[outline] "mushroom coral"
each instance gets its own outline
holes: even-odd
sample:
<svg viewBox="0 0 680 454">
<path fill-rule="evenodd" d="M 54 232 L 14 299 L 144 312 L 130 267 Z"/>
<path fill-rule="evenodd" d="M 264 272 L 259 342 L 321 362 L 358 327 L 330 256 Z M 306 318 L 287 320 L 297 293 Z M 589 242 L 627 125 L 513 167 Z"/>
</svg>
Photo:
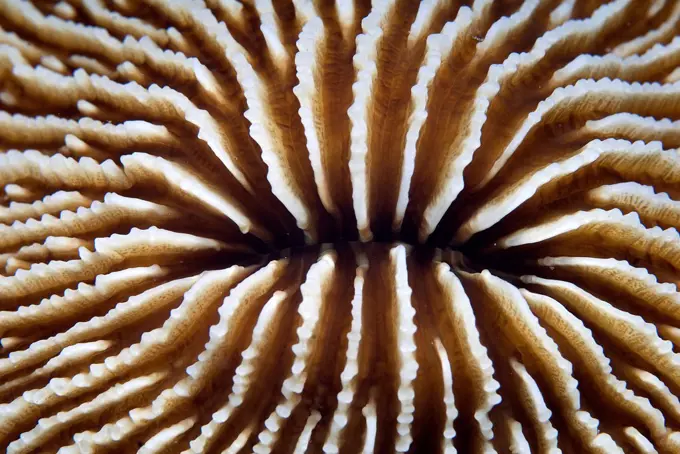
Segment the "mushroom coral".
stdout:
<svg viewBox="0 0 680 454">
<path fill-rule="evenodd" d="M 0 449 L 10 453 L 74 452 L 207 453 L 507 453 L 680 453 L 680 291 L 680 36 L 679 0 L 314 0 L 6 0 L 0 4 Z"/>
</svg>

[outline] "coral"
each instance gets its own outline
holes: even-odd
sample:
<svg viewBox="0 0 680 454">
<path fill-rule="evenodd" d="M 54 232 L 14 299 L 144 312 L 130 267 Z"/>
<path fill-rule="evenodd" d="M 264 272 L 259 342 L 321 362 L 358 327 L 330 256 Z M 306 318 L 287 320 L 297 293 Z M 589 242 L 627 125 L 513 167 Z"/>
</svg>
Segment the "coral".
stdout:
<svg viewBox="0 0 680 454">
<path fill-rule="evenodd" d="M 0 449 L 12 454 L 41 452 L 326 453 L 678 453 L 680 449 L 680 291 L 680 36 L 680 0 L 242 0 L 0 0 Z"/>
</svg>

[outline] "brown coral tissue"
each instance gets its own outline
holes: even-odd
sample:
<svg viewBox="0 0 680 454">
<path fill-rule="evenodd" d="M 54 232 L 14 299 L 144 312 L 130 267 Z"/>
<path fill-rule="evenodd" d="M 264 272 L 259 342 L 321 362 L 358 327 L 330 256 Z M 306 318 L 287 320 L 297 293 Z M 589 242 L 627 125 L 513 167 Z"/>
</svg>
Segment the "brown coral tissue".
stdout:
<svg viewBox="0 0 680 454">
<path fill-rule="evenodd" d="M 10 453 L 383 454 L 680 453 L 680 85 L 680 0 L 0 0 L 0 451 Z"/>
</svg>

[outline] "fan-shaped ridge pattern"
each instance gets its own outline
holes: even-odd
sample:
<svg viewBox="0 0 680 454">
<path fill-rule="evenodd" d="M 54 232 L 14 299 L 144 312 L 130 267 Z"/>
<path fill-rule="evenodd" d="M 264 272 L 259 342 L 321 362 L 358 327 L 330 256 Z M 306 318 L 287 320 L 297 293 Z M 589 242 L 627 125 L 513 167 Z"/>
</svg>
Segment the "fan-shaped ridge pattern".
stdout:
<svg viewBox="0 0 680 454">
<path fill-rule="evenodd" d="M 680 42 L 680 1 L 672 0 L 0 0 L 0 449 L 9 453 L 437 453 L 680 453 Z"/>
</svg>

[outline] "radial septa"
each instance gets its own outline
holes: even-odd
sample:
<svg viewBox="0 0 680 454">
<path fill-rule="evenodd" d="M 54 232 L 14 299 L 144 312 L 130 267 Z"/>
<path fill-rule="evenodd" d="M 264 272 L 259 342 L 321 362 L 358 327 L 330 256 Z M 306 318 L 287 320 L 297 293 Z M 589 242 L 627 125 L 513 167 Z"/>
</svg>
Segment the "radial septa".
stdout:
<svg viewBox="0 0 680 454">
<path fill-rule="evenodd" d="M 314 335 L 318 328 L 318 324 L 320 307 L 323 302 L 324 294 L 328 289 L 329 282 L 332 278 L 335 266 L 335 260 L 332 254 L 326 254 L 310 268 L 306 281 L 301 287 L 302 298 L 298 310 L 303 324 L 297 329 L 298 341 L 293 347 L 294 361 L 291 369 L 282 385 L 281 392 L 285 400 L 278 404 L 276 408 L 265 421 L 265 428 L 258 436 L 259 442 L 253 448 L 254 452 L 261 454 L 271 451 L 271 445 L 275 443 L 280 435 L 279 430 L 282 424 L 300 401 L 300 395 L 303 391 L 307 375 L 307 359 L 311 352 L 310 338 Z"/>
<path fill-rule="evenodd" d="M 675 172 L 675 150 L 663 150 L 658 142 L 645 143 L 641 142 L 630 143 L 622 140 L 608 139 L 604 141 L 596 140 L 590 142 L 577 153 L 561 161 L 554 162 L 525 175 L 512 186 L 495 191 L 495 195 L 472 214 L 469 219 L 462 224 L 454 238 L 457 243 L 465 242 L 474 234 L 491 227 L 521 205 L 531 200 L 535 193 L 544 200 L 551 196 L 540 191 L 544 188 L 546 192 L 552 190 L 565 178 L 570 178 L 580 169 L 596 171 L 601 168 L 609 169 L 621 176 L 633 175 L 636 170 L 647 169 L 651 172 L 661 172 L 661 167 L 654 164 L 665 162 L 664 173 L 671 169 L 668 179 L 673 181 Z"/>
<path fill-rule="evenodd" d="M 528 283 L 536 284 L 548 290 L 582 317 L 606 332 L 615 339 L 618 344 L 643 357 L 661 374 L 676 383 L 680 379 L 675 365 L 680 359 L 673 350 L 672 343 L 660 337 L 652 324 L 646 322 L 643 318 L 615 308 L 609 303 L 592 295 L 570 283 L 562 281 L 545 279 L 532 276 L 526 276 L 522 279 Z M 620 326 L 626 330 L 620 330 L 613 328 Z"/>
<path fill-rule="evenodd" d="M 620 410 L 628 413 L 646 426 L 659 445 L 664 445 L 669 432 L 665 426 L 665 421 L 662 413 L 651 405 L 650 401 L 637 395 L 627 387 L 626 382 L 619 380 L 613 373 L 609 359 L 605 355 L 602 347 L 597 344 L 592 334 L 583 324 L 580 320 L 573 315 L 556 301 L 546 296 L 533 294 L 527 291 L 523 293 L 536 312 L 541 314 L 547 324 L 557 331 L 574 346 L 578 345 L 584 348 L 574 349 L 580 356 L 579 361 L 589 373 L 597 377 L 593 380 L 600 392 L 609 396 L 608 401 L 616 402 Z"/>
<path fill-rule="evenodd" d="M 552 414 L 546 405 L 545 400 L 536 382 L 523 365 L 516 360 L 511 360 L 511 367 L 517 375 L 516 379 L 519 387 L 519 392 L 522 396 L 522 402 L 529 416 L 538 440 L 538 446 L 541 451 L 552 454 L 556 454 L 562 451 L 558 447 L 557 439 L 558 433 L 549 420 Z"/>
<path fill-rule="evenodd" d="M 678 2 L 665 0 L 383 1 L 84 0 L 51 2 L 0 2 L 0 418 L 0 447 L 10 452 L 343 452 L 678 452 L 680 448 L 677 360 L 678 329 L 678 124 Z"/>
</svg>

